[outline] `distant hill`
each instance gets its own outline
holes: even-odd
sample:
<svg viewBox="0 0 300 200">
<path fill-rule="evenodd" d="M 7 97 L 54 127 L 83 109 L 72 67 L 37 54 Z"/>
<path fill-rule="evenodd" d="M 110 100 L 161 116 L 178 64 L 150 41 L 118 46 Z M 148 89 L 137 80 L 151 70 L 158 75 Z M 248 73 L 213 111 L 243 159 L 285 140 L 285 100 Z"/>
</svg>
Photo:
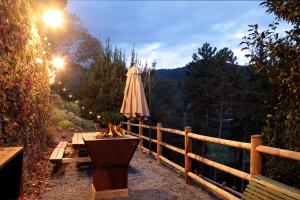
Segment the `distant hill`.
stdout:
<svg viewBox="0 0 300 200">
<path fill-rule="evenodd" d="M 171 80 L 182 80 L 184 78 L 186 70 L 186 67 L 180 67 L 182 68 L 168 69 L 161 69 L 155 70 L 155 75 L 158 76 L 164 77 L 167 78 Z"/>
</svg>

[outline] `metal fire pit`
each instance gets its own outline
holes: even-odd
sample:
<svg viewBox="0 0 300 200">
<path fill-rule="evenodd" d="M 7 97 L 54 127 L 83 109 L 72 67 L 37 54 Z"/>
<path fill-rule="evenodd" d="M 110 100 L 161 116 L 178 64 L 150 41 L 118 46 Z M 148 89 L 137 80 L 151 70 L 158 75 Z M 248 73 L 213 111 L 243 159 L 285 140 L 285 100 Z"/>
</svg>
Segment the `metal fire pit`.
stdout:
<svg viewBox="0 0 300 200">
<path fill-rule="evenodd" d="M 87 135 L 82 137 L 85 144 L 93 164 L 93 199 L 112 198 L 128 197 L 128 166 L 131 159 L 137 147 L 138 143 L 138 138 L 128 135 L 121 137 L 117 137 L 96 139 L 95 136 L 89 136 Z"/>
</svg>

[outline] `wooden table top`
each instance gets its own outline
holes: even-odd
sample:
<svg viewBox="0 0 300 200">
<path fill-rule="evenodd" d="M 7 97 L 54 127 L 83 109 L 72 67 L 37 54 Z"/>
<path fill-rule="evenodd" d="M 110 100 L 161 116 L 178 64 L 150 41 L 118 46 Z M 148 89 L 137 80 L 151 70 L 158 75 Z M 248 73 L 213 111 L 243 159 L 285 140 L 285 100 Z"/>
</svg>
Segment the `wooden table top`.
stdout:
<svg viewBox="0 0 300 200">
<path fill-rule="evenodd" d="M 11 160 L 21 151 L 23 150 L 23 147 L 0 147 L 0 169 L 1 169 Z"/>
<path fill-rule="evenodd" d="M 83 136 L 87 135 L 92 136 L 96 136 L 98 132 L 83 132 L 79 133 L 74 133 L 73 137 L 72 138 L 72 145 L 75 146 L 84 146 Z"/>
</svg>

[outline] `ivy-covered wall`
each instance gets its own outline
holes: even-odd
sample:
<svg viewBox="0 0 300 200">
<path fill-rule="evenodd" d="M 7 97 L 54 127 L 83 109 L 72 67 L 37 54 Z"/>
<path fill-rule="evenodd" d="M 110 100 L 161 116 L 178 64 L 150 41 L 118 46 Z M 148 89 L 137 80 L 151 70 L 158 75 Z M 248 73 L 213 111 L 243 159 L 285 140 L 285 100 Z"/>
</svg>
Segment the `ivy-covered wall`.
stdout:
<svg viewBox="0 0 300 200">
<path fill-rule="evenodd" d="M 28 169 L 32 169 L 36 160 L 46 145 L 46 124 L 48 116 L 49 92 L 49 76 L 45 52 L 46 42 L 42 33 L 43 29 L 41 21 L 32 8 L 31 3 L 27 0 L 1 0 L 0 3 L 0 120 L 1 124 L 0 141 L 0 146 L 24 146 L 26 158 L 28 161 Z"/>
</svg>

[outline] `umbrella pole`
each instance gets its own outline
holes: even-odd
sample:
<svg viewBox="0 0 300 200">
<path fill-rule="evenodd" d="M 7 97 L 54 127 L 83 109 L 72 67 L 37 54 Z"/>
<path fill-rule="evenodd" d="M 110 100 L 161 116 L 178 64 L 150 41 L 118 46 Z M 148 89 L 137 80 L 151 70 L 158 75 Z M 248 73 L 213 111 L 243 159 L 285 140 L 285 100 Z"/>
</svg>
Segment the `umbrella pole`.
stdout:
<svg viewBox="0 0 300 200">
<path fill-rule="evenodd" d="M 148 92 L 149 108 L 149 115 L 150 113 L 149 119 L 150 127 L 152 126 L 151 111 L 151 71 L 149 67 L 148 82 Z M 148 129 L 149 132 L 150 130 L 149 135 L 149 139 L 150 137 L 149 144 L 149 154 L 151 154 L 152 148 L 152 128 Z"/>
<path fill-rule="evenodd" d="M 127 133 L 130 134 L 131 130 L 131 126 L 130 125 L 131 121 L 130 118 L 128 118 L 127 123 Z"/>
</svg>

